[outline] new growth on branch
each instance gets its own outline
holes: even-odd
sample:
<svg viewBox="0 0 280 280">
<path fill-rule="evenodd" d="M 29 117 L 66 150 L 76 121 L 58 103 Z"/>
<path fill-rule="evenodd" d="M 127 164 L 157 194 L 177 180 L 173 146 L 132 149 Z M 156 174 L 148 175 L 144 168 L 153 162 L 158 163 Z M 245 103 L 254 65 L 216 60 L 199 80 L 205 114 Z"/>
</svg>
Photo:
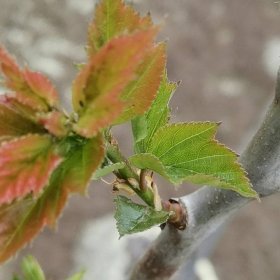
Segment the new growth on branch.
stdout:
<svg viewBox="0 0 280 280">
<path fill-rule="evenodd" d="M 174 200 L 163 201 L 160 196 L 160 189 L 153 177 L 153 173 L 157 173 L 174 185 L 179 185 L 185 181 L 200 185 L 208 185 L 222 189 L 236 191 L 238 197 L 258 198 L 258 194 L 253 188 L 235 153 L 214 138 L 220 123 L 210 122 L 196 122 L 170 123 L 170 115 L 169 102 L 178 85 L 168 80 L 166 66 L 166 44 L 155 40 L 160 27 L 152 23 L 150 15 L 142 17 L 131 6 L 127 5 L 121 0 L 102 0 L 95 8 L 94 17 L 88 28 L 87 60 L 79 65 L 78 73 L 72 84 L 72 96 L 73 112 L 68 114 L 61 106 L 57 91 L 50 81 L 42 74 L 25 67 L 21 68 L 14 59 L 4 48 L 0 46 L 0 69 L 3 85 L 7 90 L 0 100 L 0 258 L 2 262 L 8 259 L 27 243 L 31 241 L 45 226 L 54 227 L 71 193 L 85 194 L 91 180 L 97 180 L 112 172 L 116 178 L 113 184 L 115 196 L 117 226 L 120 236 L 145 230 L 153 226 L 167 224 L 176 231 L 188 229 L 187 222 L 188 215 L 185 206 Z M 123 156 L 111 131 L 111 127 L 130 121 L 134 138 L 134 154 L 127 158 Z M 133 195 L 139 197 L 143 203 L 135 203 Z"/>
</svg>

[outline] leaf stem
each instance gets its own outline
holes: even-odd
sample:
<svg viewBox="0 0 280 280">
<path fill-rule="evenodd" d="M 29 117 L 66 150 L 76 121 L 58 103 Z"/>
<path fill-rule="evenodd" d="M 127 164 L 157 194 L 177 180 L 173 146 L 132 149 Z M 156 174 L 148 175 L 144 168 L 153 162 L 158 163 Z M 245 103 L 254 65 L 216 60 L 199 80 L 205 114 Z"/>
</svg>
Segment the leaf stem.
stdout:
<svg viewBox="0 0 280 280">
<path fill-rule="evenodd" d="M 121 179 L 126 179 L 133 178 L 137 180 L 138 181 L 139 180 L 139 176 L 138 175 L 133 169 L 128 161 L 121 153 L 118 146 L 115 144 L 108 143 L 106 149 L 106 155 L 109 160 L 113 163 L 124 162 L 125 164 L 125 166 L 121 169 L 120 169 L 116 172 L 120 174 L 119 175 L 118 177 Z"/>
<path fill-rule="evenodd" d="M 147 186 L 146 178 L 148 169 L 141 169 L 139 176 L 130 164 L 126 157 L 122 154 L 119 148 L 117 141 L 113 138 L 111 134 L 107 132 L 106 137 L 106 157 L 114 163 L 123 162 L 125 163 L 125 167 L 114 172 L 117 178 L 125 181 L 125 184 L 129 187 L 149 206 L 155 208 L 155 195 L 152 189 Z M 174 213 L 170 217 L 168 221 L 171 224 L 176 228 L 180 230 L 184 230 L 187 224 L 186 211 L 178 201 L 171 199 L 168 201 L 162 201 L 162 206 L 165 211 Z"/>
<path fill-rule="evenodd" d="M 141 176 L 138 175 L 132 167 L 126 157 L 122 155 L 117 142 L 108 132 L 105 137 L 107 141 L 106 142 L 106 157 L 113 163 L 123 162 L 125 163 L 125 167 L 114 172 L 117 178 L 124 180 L 129 187 L 148 205 L 152 207 L 154 207 L 154 195 L 151 189 L 147 188 L 142 188 Z M 135 184 L 133 184 L 131 179 L 134 179 Z"/>
</svg>

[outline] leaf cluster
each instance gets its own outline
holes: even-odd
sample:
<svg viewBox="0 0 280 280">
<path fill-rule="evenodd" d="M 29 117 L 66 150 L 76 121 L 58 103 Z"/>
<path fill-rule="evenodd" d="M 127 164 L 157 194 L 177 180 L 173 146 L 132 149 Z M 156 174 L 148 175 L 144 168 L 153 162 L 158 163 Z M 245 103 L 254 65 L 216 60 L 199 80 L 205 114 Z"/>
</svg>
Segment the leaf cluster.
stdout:
<svg viewBox="0 0 280 280">
<path fill-rule="evenodd" d="M 144 204 L 137 204 L 127 197 L 117 195 L 115 200 L 117 225 L 120 236 L 144 230 L 156 225 L 167 222 L 174 213 L 165 208 L 151 173 L 156 172 L 175 185 L 187 181 L 198 184 L 209 184 L 213 186 L 233 190 L 247 197 L 257 197 L 256 192 L 252 189 L 245 172 L 237 162 L 237 155 L 214 139 L 219 123 L 208 122 L 170 123 L 169 101 L 178 85 L 168 80 L 166 69 L 166 48 L 164 43 L 154 41 L 159 28 L 153 24 L 150 15 L 142 17 L 121 0 L 102 0 L 96 7 L 93 21 L 89 24 L 87 48 L 87 61 L 80 66 L 72 87 L 73 112 L 69 115 L 61 108 L 57 91 L 50 81 L 42 74 L 19 66 L 14 59 L 4 48 L 0 46 L 0 71 L 3 85 L 7 88 L 7 93 L 1 96 L 0 107 L 0 261 L 5 261 L 28 242 L 45 226 L 54 227 L 70 195 L 74 193 L 85 194 L 91 178 L 96 180 L 112 172 L 116 177 L 113 187 L 114 191 L 135 194 L 141 198 Z M 110 131 L 111 127 L 131 120 L 134 139 L 134 154 L 127 160 L 122 154 Z"/>
</svg>

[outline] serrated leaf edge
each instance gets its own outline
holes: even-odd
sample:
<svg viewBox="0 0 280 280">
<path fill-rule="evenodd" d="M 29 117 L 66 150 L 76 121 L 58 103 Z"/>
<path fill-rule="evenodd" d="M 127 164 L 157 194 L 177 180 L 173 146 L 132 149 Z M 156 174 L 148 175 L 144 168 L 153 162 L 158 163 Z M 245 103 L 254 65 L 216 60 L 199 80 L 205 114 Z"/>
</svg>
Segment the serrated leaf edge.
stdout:
<svg viewBox="0 0 280 280">
<path fill-rule="evenodd" d="M 136 205 L 146 207 L 145 212 L 145 213 L 141 215 L 139 219 L 136 221 L 142 220 L 144 215 L 146 214 L 149 209 L 150 209 L 156 212 L 165 212 L 168 214 L 166 219 L 165 222 L 167 221 L 170 215 L 170 213 L 162 210 L 161 211 L 157 211 L 153 208 L 149 206 L 142 205 L 134 202 L 128 198 L 124 196 L 120 195 L 117 195 L 114 200 L 115 206 L 115 213 L 114 217 L 116 221 L 117 228 L 119 233 L 120 234 L 119 239 L 125 235 L 130 234 L 136 233 L 137 232 L 134 232 L 121 234 L 119 228 L 119 224 L 120 224 L 116 216 L 117 210 L 117 200 L 121 197 L 126 199 L 126 203 L 133 204 L 131 205 Z M 133 231 L 137 225 L 137 223 L 135 226 L 131 228 L 131 231 Z M 149 229 L 143 229 L 145 230 L 137 231 L 138 232 L 142 232 Z M 154 225 L 149 228 L 151 228 L 157 225 Z"/>
<path fill-rule="evenodd" d="M 252 191 L 252 194 L 255 193 L 254 197 L 258 198 L 259 197 L 256 191 L 254 190 L 252 185 L 250 181 L 247 176 L 248 174 L 244 168 L 242 166 L 237 160 L 238 154 L 228 147 L 221 143 L 217 140 L 215 138 L 217 131 L 218 126 L 222 123 L 218 122 L 212 122 L 208 121 L 204 122 L 197 122 L 191 121 L 193 122 L 181 122 L 173 124 L 168 124 L 164 126 L 157 130 L 158 131 L 154 134 L 155 138 L 158 132 L 159 133 L 169 127 L 175 127 L 185 125 L 206 125 L 204 124 L 214 125 L 211 127 L 209 127 L 209 129 L 214 128 L 213 136 L 212 136 L 210 140 L 213 144 L 214 143 L 220 147 L 225 149 L 226 151 L 231 153 L 233 157 L 237 157 L 236 158 L 232 163 L 235 167 L 239 169 L 241 173 L 243 173 L 244 184 L 248 183 L 248 187 L 250 187 Z M 229 189 L 233 190 L 243 195 L 249 197 L 247 196 L 252 197 L 249 192 L 245 192 L 241 190 L 236 190 L 233 185 L 227 182 L 221 178 L 210 175 L 213 178 L 218 179 L 225 184 L 228 185 Z M 176 184 L 181 184 L 184 180 L 184 179 L 176 181 L 172 180 L 168 175 L 169 180 L 173 183 Z M 153 152 L 149 151 L 149 146 L 148 148 L 148 152 L 151 153 Z M 158 158 L 160 162 L 160 157 L 154 156 Z M 163 165 L 165 170 L 167 168 Z M 151 141 L 151 145 L 152 143 L 154 141 Z M 202 174 L 204 173 L 199 173 Z"/>
</svg>

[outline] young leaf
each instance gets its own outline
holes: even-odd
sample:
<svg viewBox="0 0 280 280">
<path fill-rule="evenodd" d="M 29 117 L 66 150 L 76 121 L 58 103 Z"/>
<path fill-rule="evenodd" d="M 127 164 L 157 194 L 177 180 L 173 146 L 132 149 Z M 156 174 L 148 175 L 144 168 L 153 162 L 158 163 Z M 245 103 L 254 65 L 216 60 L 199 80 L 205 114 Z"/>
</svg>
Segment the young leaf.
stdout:
<svg viewBox="0 0 280 280">
<path fill-rule="evenodd" d="M 8 94 L 6 94 L 0 95 L 0 103 L 11 109 L 24 118 L 32 122 L 33 123 L 37 123 L 37 115 L 36 117 L 37 111 L 26 105 L 17 100 L 15 95 L 11 93 Z"/>
<path fill-rule="evenodd" d="M 88 185 L 93 174 L 98 168 L 102 162 L 104 157 L 103 137 L 99 135 L 90 139 L 86 139 L 81 143 L 75 143 L 75 145 L 71 147 L 67 156 L 67 162 L 66 160 L 63 166 L 64 174 L 64 179 L 62 185 L 70 191 L 76 193 L 85 194 Z"/>
<path fill-rule="evenodd" d="M 186 123 L 167 125 L 157 131 L 150 143 L 147 151 L 155 156 L 162 164 L 166 175 L 172 183 L 179 184 L 183 181 L 189 181 L 198 184 L 208 184 L 214 186 L 233 190 L 244 196 L 251 197 L 257 197 L 257 193 L 253 190 L 245 172 L 237 161 L 237 157 L 235 153 L 219 143 L 214 139 L 217 129 L 218 124 L 209 122 L 202 123 Z M 154 159 L 153 165 L 148 162 L 146 168 L 158 169 Z M 144 168 L 145 162 L 142 157 L 140 163 L 135 162 L 140 168 Z M 161 169 L 161 174 L 165 173 Z"/>
<path fill-rule="evenodd" d="M 169 114 L 170 114 L 168 106 L 169 101 L 177 87 L 177 83 L 172 83 L 168 81 L 166 72 L 163 77 L 155 99 L 150 109 L 146 112 L 144 116 L 141 116 L 132 120 L 132 124 L 134 137 L 135 141 L 135 151 L 139 153 L 145 153 L 153 136 L 159 128 L 167 123 L 169 119 Z M 143 136 L 139 137 L 139 134 Z"/>
<path fill-rule="evenodd" d="M 119 116 L 123 110 L 124 105 L 121 99 L 121 95 L 127 84 L 135 78 L 137 68 L 144 58 L 146 53 L 151 49 L 153 37 L 155 36 L 155 30 L 151 29 L 146 31 L 141 31 L 134 34 L 113 39 L 104 46 L 95 56 L 91 57 L 90 62 L 83 68 L 74 82 L 73 87 L 73 106 L 79 117 L 78 123 L 73 127 L 77 133 L 88 138 L 95 136 L 100 130 L 112 124 Z"/>
<path fill-rule="evenodd" d="M 130 163 L 135 166 L 141 169 L 147 169 L 152 170 L 166 178 L 169 179 L 169 177 L 167 174 L 164 166 L 158 158 L 154 155 L 150 153 L 141 153 L 139 154 L 133 155 L 133 156 L 129 158 Z"/>
<path fill-rule="evenodd" d="M 42 124 L 50 133 L 59 138 L 65 137 L 67 135 L 68 131 L 67 127 L 66 126 L 67 122 L 67 118 L 66 117 L 62 112 L 58 111 L 50 111 L 52 112 L 38 114 L 37 117 L 38 123 Z"/>
<path fill-rule="evenodd" d="M 39 264 L 35 258 L 31 256 L 28 256 L 24 258 L 22 264 L 22 268 L 24 279 L 25 280 L 44 280 L 46 279 L 44 274 Z"/>
<path fill-rule="evenodd" d="M 47 184 L 50 176 L 62 160 L 54 150 L 52 140 L 50 137 L 43 135 L 34 135 L 21 136 L 21 138 L 17 138 L 8 142 L 3 142 L 0 148 L 0 204 L 10 202 L 16 198 L 20 198 L 32 192 L 37 195 Z"/>
<path fill-rule="evenodd" d="M 160 44 L 155 47 L 147 54 L 142 63 L 137 70 L 137 79 L 133 80 L 129 84 L 125 89 L 122 95 L 122 99 L 125 104 L 125 108 L 120 116 L 115 123 L 120 123 L 125 122 L 132 119 L 137 115 L 141 115 L 147 111 L 151 105 L 156 96 L 164 70 L 166 62 L 166 50 L 164 44 Z"/>
<path fill-rule="evenodd" d="M 40 232 L 45 225 L 53 225 L 60 213 L 66 202 L 68 194 L 66 190 L 61 188 L 59 182 L 60 177 L 56 177 L 52 182 L 45 190 L 43 194 L 38 198 L 27 197 L 22 200 L 18 200 L 14 201 L 10 204 L 5 204 L 0 207 L 0 223 L 1 227 L 0 234 L 0 262 L 3 262 L 10 258 L 18 250 L 31 240 Z M 57 170 L 53 173 L 57 175 Z"/>
<path fill-rule="evenodd" d="M 141 151 L 137 149 L 136 144 L 142 140 L 146 137 L 148 132 L 147 123 L 146 119 L 144 115 L 139 115 L 141 116 L 138 116 L 133 119 L 132 118 L 131 124 L 134 141 L 134 148 L 135 152 L 141 152 Z"/>
<path fill-rule="evenodd" d="M 0 46 L 0 68 L 1 72 L 5 75 L 6 79 L 6 82 L 11 83 L 17 83 L 22 81 L 22 77 L 21 72 L 16 62 L 7 52 L 4 48 Z"/>
<path fill-rule="evenodd" d="M 21 136 L 25 134 L 42 132 L 42 128 L 38 127 L 37 125 L 14 110 L 10 108 L 0 99 L 0 138 L 6 138 L 18 136 Z"/>
<path fill-rule="evenodd" d="M 41 111 L 48 111 L 50 107 L 56 106 L 58 103 L 58 95 L 52 84 L 50 82 L 46 77 L 39 73 L 30 71 L 29 69 L 21 70 L 20 69 L 13 58 L 0 46 L 0 69 L 4 77 L 4 84 L 6 87 L 14 92 L 13 94 L 19 102 L 36 110 Z"/>
<path fill-rule="evenodd" d="M 41 98 L 51 107 L 56 107 L 58 104 L 58 94 L 56 90 L 50 81 L 44 76 L 41 73 L 37 72 L 31 71 L 27 68 L 23 71 L 23 75 L 28 86 L 30 91 L 31 91 L 35 94 Z"/>
<path fill-rule="evenodd" d="M 116 208 L 115 218 L 117 222 L 117 226 L 120 237 L 126 234 L 130 234 L 139 232 L 144 231 L 152 227 L 166 222 L 169 217 L 169 213 L 164 211 L 156 211 L 151 207 L 138 204 L 135 203 L 129 199 L 120 195 L 115 198 Z"/>
<path fill-rule="evenodd" d="M 123 0 L 103 0 L 96 6 L 95 11 L 94 19 L 89 26 L 88 35 L 88 44 L 87 48 L 89 56 L 94 54 L 106 43 L 113 38 L 121 35 L 133 33 L 133 32 L 150 28 L 152 26 L 152 22 L 150 16 L 140 17 L 138 13 L 132 8 L 129 6 L 124 4 Z"/>
<path fill-rule="evenodd" d="M 16 87 L 14 86 L 12 89 L 11 85 L 9 88 L 13 90 L 14 90 L 14 92 L 10 94 L 8 95 L 10 95 L 26 107 L 29 107 L 35 111 L 48 112 L 49 109 L 48 108 L 47 104 L 40 98 L 33 93 L 26 84 L 21 85 L 21 84 Z"/>
<path fill-rule="evenodd" d="M 121 162 L 119 162 L 117 163 L 108 165 L 104 167 L 97 169 L 95 173 L 94 172 L 93 180 L 97 180 L 113 172 L 123 168 L 125 167 L 125 163 Z"/>
<path fill-rule="evenodd" d="M 88 179 L 103 160 L 103 150 L 102 146 L 96 147 L 101 143 L 101 139 L 92 138 L 84 143 L 78 145 L 77 141 L 71 146 L 76 148 L 72 149 L 73 155 L 65 159 L 53 173 L 48 186 L 44 190 L 39 197 L 33 197 L 29 196 L 21 200 L 14 201 L 10 204 L 5 204 L 0 207 L 0 263 L 10 258 L 13 254 L 36 236 L 41 229 L 46 225 L 55 226 L 56 221 L 65 205 L 69 195 L 72 192 L 84 192 L 88 183 Z M 87 166 L 86 170 L 82 169 Z"/>
</svg>

